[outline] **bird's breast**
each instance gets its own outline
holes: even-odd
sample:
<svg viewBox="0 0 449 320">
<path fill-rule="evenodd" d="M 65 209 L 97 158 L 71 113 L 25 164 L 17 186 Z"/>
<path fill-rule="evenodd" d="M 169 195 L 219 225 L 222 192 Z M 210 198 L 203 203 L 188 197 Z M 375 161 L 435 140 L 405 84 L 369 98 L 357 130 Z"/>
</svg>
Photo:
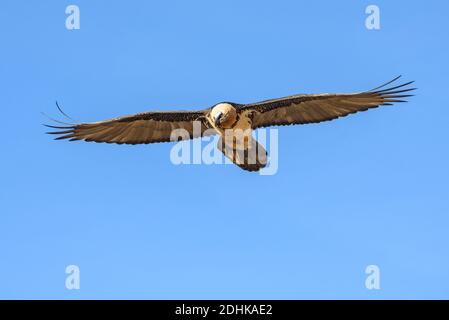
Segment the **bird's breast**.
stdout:
<svg viewBox="0 0 449 320">
<path fill-rule="evenodd" d="M 231 128 L 227 129 L 221 129 L 220 133 L 224 140 L 227 145 L 234 148 L 242 150 L 242 149 L 246 150 L 250 144 L 252 137 L 252 132 L 251 121 L 246 114 L 241 114 L 238 119 L 236 123 Z"/>
</svg>

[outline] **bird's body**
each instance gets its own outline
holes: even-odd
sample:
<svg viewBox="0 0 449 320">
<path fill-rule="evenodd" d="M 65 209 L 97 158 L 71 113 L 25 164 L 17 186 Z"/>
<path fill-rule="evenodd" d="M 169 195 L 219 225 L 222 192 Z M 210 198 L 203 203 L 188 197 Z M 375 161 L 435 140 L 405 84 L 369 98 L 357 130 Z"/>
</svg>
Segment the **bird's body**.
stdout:
<svg viewBox="0 0 449 320">
<path fill-rule="evenodd" d="M 187 130 L 189 139 L 207 135 L 221 135 L 218 147 L 226 156 L 243 169 L 250 171 L 257 171 L 267 165 L 267 154 L 265 150 L 252 136 L 252 131 L 256 129 L 269 126 L 316 123 L 331 120 L 354 113 L 383 105 L 390 105 L 395 102 L 404 102 L 403 98 L 411 96 L 408 92 L 415 88 L 403 88 L 413 82 L 410 82 L 385 89 L 381 89 L 400 77 L 372 90 L 358 93 L 340 94 L 302 94 L 250 104 L 241 104 L 229 102 L 222 102 L 204 110 L 192 111 L 181 111 L 147 112 L 94 123 L 69 124 L 69 126 L 48 126 L 59 130 L 50 134 L 61 134 L 57 139 L 83 140 L 88 141 L 123 144 L 142 144 L 171 141 L 171 133 L 177 129 Z M 199 122 L 201 130 L 198 134 L 194 129 L 194 122 Z"/>
<path fill-rule="evenodd" d="M 206 117 L 210 125 L 217 131 L 219 135 L 225 138 L 226 134 L 235 136 L 237 132 L 247 137 L 242 141 L 237 141 L 236 149 L 247 149 L 247 144 L 244 140 L 248 140 L 252 132 L 251 121 L 250 117 L 251 113 L 250 111 L 242 111 L 238 106 L 234 106 L 234 104 L 226 102 L 227 103 L 220 103 L 212 107 L 210 111 Z M 216 120 L 218 118 L 225 119 L 218 124 Z"/>
<path fill-rule="evenodd" d="M 218 147 L 230 160 L 244 169 L 250 171 L 257 171 L 266 166 L 267 162 L 267 153 L 263 147 L 252 137 L 252 116 L 253 112 L 250 110 L 243 110 L 242 106 L 233 103 L 225 102 L 218 104 L 211 108 L 206 118 L 210 126 L 212 126 L 220 136 Z"/>
</svg>

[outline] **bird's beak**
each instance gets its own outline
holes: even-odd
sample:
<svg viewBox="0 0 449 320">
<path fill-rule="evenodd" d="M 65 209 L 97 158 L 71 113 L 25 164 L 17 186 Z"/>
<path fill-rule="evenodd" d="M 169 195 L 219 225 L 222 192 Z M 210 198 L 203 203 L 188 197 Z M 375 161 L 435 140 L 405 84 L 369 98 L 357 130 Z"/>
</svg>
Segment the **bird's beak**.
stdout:
<svg viewBox="0 0 449 320">
<path fill-rule="evenodd" d="M 223 113 L 221 112 L 219 112 L 215 118 L 214 122 L 217 127 L 219 124 L 220 124 L 222 116 L 223 116 Z"/>
</svg>

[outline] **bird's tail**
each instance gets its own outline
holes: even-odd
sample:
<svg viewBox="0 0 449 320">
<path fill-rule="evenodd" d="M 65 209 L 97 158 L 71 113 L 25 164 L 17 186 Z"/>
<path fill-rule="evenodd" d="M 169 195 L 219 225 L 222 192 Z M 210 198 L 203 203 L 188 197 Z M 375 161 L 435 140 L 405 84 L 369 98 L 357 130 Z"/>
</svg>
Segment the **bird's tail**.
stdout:
<svg viewBox="0 0 449 320">
<path fill-rule="evenodd" d="M 243 149 L 241 148 L 237 148 L 235 143 L 231 145 L 225 143 L 223 137 L 220 137 L 217 148 L 228 158 L 235 164 L 244 170 L 251 171 L 258 171 L 263 168 L 267 165 L 267 152 L 261 144 L 251 137 L 248 142 L 247 148 Z"/>
</svg>

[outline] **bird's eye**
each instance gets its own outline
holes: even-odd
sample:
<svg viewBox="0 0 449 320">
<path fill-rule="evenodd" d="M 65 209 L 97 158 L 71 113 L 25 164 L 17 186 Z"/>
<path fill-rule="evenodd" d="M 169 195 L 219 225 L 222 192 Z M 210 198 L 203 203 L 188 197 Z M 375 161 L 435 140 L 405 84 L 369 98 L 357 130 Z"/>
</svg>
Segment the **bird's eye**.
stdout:
<svg viewBox="0 0 449 320">
<path fill-rule="evenodd" d="M 215 120 L 215 124 L 217 124 L 217 125 L 221 123 L 223 121 L 224 115 L 222 112 L 220 112 L 216 115 Z"/>
</svg>

